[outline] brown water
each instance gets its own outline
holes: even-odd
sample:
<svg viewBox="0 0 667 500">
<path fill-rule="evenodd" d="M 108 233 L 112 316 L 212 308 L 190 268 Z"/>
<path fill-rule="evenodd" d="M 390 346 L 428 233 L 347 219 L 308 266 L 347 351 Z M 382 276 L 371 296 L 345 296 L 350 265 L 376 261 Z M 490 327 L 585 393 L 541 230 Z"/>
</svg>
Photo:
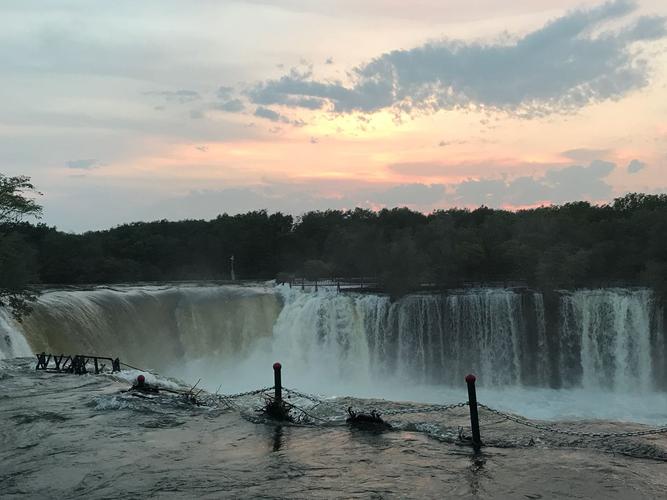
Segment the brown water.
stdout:
<svg viewBox="0 0 667 500">
<path fill-rule="evenodd" d="M 482 434 L 487 445 L 479 456 L 457 440 L 460 426 L 468 434 L 466 407 L 442 413 L 387 417 L 396 429 L 383 433 L 348 428 L 341 409 L 348 405 L 386 410 L 398 407 L 394 403 L 364 400 L 334 400 L 311 411 L 320 418 L 314 425 L 280 425 L 258 417 L 254 410 L 260 402 L 248 399 L 235 409 L 192 406 L 168 394 L 147 400 L 123 392 L 129 384 L 117 376 L 79 376 L 35 372 L 32 360 L 0 360 L 0 498 L 15 498 L 289 498 L 664 498 L 667 490 L 667 436 L 603 439 L 564 437 L 521 426 L 482 410 L 481 419 Z M 556 423 L 570 429 L 604 431 L 637 430 L 643 426 L 624 423 L 579 421 Z"/>
</svg>

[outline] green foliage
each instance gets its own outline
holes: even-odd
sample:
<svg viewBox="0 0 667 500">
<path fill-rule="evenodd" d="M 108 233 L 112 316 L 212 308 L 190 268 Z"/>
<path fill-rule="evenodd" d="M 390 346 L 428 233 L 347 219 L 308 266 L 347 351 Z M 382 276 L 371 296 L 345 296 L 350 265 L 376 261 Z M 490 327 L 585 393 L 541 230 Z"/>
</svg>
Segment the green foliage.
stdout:
<svg viewBox="0 0 667 500">
<path fill-rule="evenodd" d="M 22 237 L 6 244 L 6 266 L 16 266 L 16 283 L 29 280 L 31 268 L 39 281 L 50 283 L 97 283 L 229 278 L 229 257 L 234 254 L 236 275 L 241 279 L 263 279 L 302 276 L 311 279 L 357 277 L 376 278 L 394 298 L 427 283 L 443 288 L 460 286 L 467 282 L 522 281 L 530 286 L 548 289 L 618 285 L 645 285 L 667 295 L 667 195 L 629 194 L 607 205 L 597 206 L 582 202 L 512 212 L 481 207 L 473 211 L 461 209 L 439 210 L 427 215 L 404 208 L 387 209 L 376 212 L 363 209 L 314 211 L 294 220 L 291 216 L 262 210 L 232 216 L 224 214 L 212 220 L 161 221 L 127 224 L 103 231 L 71 235 L 43 225 L 11 224 L 11 229 Z M 12 256 L 27 256 L 23 271 L 20 264 L 9 264 Z M 29 258 L 31 248 L 35 258 Z"/>
<path fill-rule="evenodd" d="M 29 217 L 41 217 L 42 209 L 31 196 L 39 193 L 37 193 L 28 176 L 6 176 L 0 173 L 0 224 L 10 224 L 17 223 Z"/>
<path fill-rule="evenodd" d="M 324 279 L 331 278 L 331 266 L 320 260 L 312 259 L 305 262 L 299 275 L 311 281 Z"/>
<path fill-rule="evenodd" d="M 11 177 L 0 174 L 0 305 L 9 308 L 14 314 L 19 319 L 30 311 L 29 303 L 34 297 L 27 288 L 27 284 L 35 282 L 37 278 L 37 271 L 35 259 L 36 251 L 34 247 L 29 244 L 23 234 L 17 231 L 16 225 L 28 217 L 40 217 L 42 209 L 31 196 L 38 195 L 28 177 L 22 176 Z"/>
<path fill-rule="evenodd" d="M 415 242 L 410 229 L 406 228 L 394 232 L 389 241 L 387 250 L 383 255 L 381 262 L 380 282 L 392 298 L 397 298 L 417 288 L 423 280 L 424 259 Z"/>
</svg>

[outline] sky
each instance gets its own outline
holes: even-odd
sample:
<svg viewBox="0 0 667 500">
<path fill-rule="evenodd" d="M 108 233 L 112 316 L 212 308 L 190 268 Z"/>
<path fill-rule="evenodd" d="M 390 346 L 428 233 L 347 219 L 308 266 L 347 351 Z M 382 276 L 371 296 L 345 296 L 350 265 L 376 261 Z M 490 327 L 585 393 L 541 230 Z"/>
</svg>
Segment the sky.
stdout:
<svg viewBox="0 0 667 500">
<path fill-rule="evenodd" d="M 311 210 L 406 206 L 421 211 L 482 205 L 514 209 L 579 200 L 603 203 L 628 192 L 667 192 L 667 11 L 666 1 L 496 0 L 120 0 L 3 0 L 0 8 L 0 173 L 29 176 L 42 194 L 43 222 L 66 231 L 82 232 L 140 220 L 203 218 L 262 209 L 298 214 Z"/>
</svg>

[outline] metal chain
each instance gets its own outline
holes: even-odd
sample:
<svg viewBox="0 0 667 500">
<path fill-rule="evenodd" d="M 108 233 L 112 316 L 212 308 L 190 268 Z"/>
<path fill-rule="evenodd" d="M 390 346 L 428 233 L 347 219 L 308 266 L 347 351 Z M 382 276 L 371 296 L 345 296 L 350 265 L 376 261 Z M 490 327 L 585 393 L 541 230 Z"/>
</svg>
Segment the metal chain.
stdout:
<svg viewBox="0 0 667 500">
<path fill-rule="evenodd" d="M 283 390 L 290 395 L 294 395 L 301 398 L 309 400 L 312 402 L 323 404 L 324 403 L 330 403 L 325 400 L 314 395 L 300 392 L 296 390 L 283 387 Z"/>
<path fill-rule="evenodd" d="M 425 408 L 415 407 L 417 408 L 407 408 L 397 409 L 391 410 L 391 409 L 380 412 L 382 416 L 383 415 L 392 416 L 390 415 L 411 414 L 416 414 L 434 412 L 445 411 L 453 409 L 467 406 L 469 402 L 463 402 L 454 404 L 446 405 L 436 405 Z"/>
<path fill-rule="evenodd" d="M 266 387 L 261 389 L 253 390 L 241 393 L 231 394 L 219 394 L 218 396 L 228 399 L 234 399 L 246 396 L 256 395 L 262 393 L 275 389 L 272 385 L 271 387 Z"/>
<path fill-rule="evenodd" d="M 550 432 L 567 435 L 598 438 L 615 437 L 629 437 L 667 433 L 667 427 L 662 427 L 638 431 L 620 432 L 590 432 L 561 429 L 545 425 L 534 423 L 520 417 L 495 409 L 478 402 L 478 406 L 485 409 L 490 412 L 498 415 L 519 424 L 540 430 Z"/>
</svg>

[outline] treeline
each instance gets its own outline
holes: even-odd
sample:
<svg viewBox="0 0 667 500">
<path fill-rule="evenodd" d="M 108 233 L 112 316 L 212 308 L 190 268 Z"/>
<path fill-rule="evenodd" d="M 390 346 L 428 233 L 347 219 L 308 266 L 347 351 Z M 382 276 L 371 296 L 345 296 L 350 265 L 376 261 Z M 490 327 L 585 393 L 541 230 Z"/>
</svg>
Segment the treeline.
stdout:
<svg viewBox="0 0 667 500">
<path fill-rule="evenodd" d="M 601 206 L 578 202 L 514 212 L 487 208 L 439 210 L 427 215 L 404 208 L 386 209 L 376 212 L 364 209 L 315 211 L 298 217 L 261 210 L 238 215 L 221 215 L 210 221 L 199 220 L 143 222 L 122 225 L 108 230 L 71 234 L 43 225 L 20 223 L 4 228 L 4 234 L 12 234 L 15 271 L 35 282 L 67 284 L 216 279 L 230 279 L 230 257 L 234 254 L 236 275 L 240 279 L 266 279 L 292 276 L 313 278 L 366 276 L 378 279 L 392 294 L 400 294 L 426 282 L 442 287 L 456 287 L 465 282 L 522 281 L 537 288 L 569 288 L 624 283 L 649 286 L 667 295 L 667 195 L 630 194 Z"/>
</svg>

